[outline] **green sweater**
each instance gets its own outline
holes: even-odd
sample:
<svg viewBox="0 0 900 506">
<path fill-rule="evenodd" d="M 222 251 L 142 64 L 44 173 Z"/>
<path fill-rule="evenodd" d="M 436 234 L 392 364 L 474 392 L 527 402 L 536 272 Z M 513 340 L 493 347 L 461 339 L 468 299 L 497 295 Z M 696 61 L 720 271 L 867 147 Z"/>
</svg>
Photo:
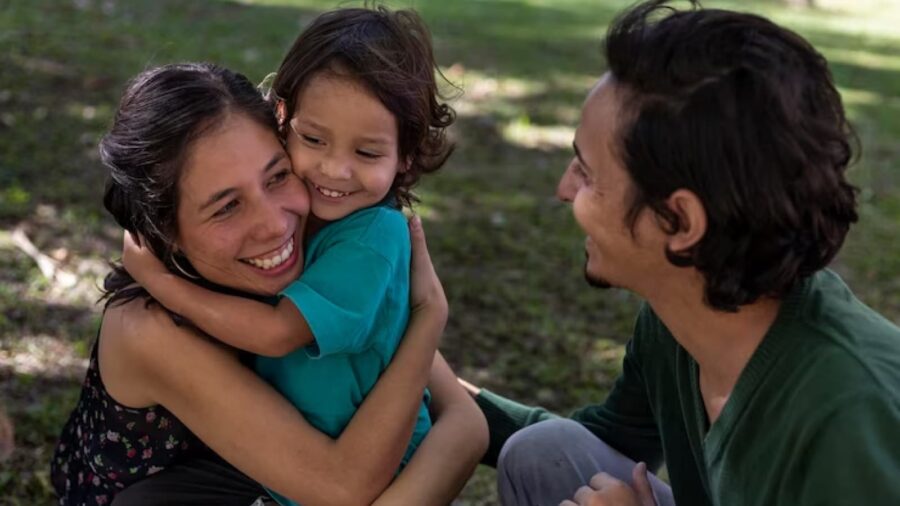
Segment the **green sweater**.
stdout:
<svg viewBox="0 0 900 506">
<path fill-rule="evenodd" d="M 698 386 L 698 366 L 646 304 L 640 310 L 633 337 L 628 344 L 622 372 L 604 404 L 584 407 L 570 415 L 604 441 L 636 461 L 643 461 L 653 468 L 666 461 L 676 503 L 681 506 L 806 505 L 900 506 L 900 329 L 858 301 L 835 273 L 825 270 L 802 283 L 784 299 L 777 319 L 741 374 L 719 418 L 710 427 Z M 522 405 L 485 390 L 477 399 L 489 422 L 492 443 L 484 462 L 494 466 L 500 447 L 515 430 L 554 416 L 546 410 Z"/>
</svg>

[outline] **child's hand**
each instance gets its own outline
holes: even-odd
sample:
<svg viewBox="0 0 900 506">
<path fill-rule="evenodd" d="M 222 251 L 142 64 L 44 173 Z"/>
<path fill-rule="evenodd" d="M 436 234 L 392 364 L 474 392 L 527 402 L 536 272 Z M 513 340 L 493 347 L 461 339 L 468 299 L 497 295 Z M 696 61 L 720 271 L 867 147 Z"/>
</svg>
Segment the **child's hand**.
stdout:
<svg viewBox="0 0 900 506">
<path fill-rule="evenodd" d="M 124 267 L 133 278 L 140 284 L 146 288 L 148 280 L 157 275 L 170 273 L 165 266 L 149 249 L 138 244 L 133 238 L 130 232 L 124 232 L 123 247 L 123 254 L 122 259 Z"/>
</svg>

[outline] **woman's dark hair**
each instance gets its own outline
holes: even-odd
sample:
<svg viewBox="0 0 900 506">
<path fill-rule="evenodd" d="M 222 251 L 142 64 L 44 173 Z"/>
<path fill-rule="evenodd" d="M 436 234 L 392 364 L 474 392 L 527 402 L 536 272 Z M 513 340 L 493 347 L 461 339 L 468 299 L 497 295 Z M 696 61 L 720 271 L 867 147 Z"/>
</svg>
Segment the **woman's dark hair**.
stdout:
<svg viewBox="0 0 900 506">
<path fill-rule="evenodd" d="M 391 189 L 401 204 L 408 206 L 416 200 L 411 190 L 422 174 L 437 171 L 451 154 L 452 146 L 446 136 L 446 128 L 454 122 L 455 114 L 450 106 L 437 102 L 440 95 L 435 75 L 441 75 L 435 64 L 429 31 L 419 16 L 412 10 L 389 10 L 383 7 L 371 8 L 344 8 L 322 13 L 300 34 L 284 58 L 272 84 L 272 91 L 277 99 L 283 101 L 288 121 L 295 110 L 299 95 L 312 78 L 321 72 L 330 72 L 339 77 L 347 77 L 360 83 L 378 99 L 397 119 L 399 160 L 409 162 L 409 170 L 397 174 Z"/>
<path fill-rule="evenodd" d="M 687 252 L 665 251 L 671 264 L 696 267 L 706 279 L 706 302 L 715 309 L 732 311 L 763 296 L 782 297 L 800 280 L 825 267 L 840 249 L 850 225 L 856 221 L 856 189 L 844 179 L 858 141 L 849 124 L 826 61 L 805 39 L 759 16 L 719 10 L 675 11 L 662 0 L 641 3 L 621 15 L 608 30 L 605 47 L 607 61 L 617 89 L 624 91 L 617 152 L 635 184 L 627 220 L 632 228 L 642 208 L 650 207 L 671 231 L 679 229 L 679 218 L 665 203 L 674 190 L 689 189 L 703 201 L 709 226 L 703 239 Z"/>
<path fill-rule="evenodd" d="M 184 164 L 194 141 L 217 127 L 229 114 L 240 113 L 277 133 L 277 124 L 272 106 L 245 76 L 215 65 L 206 63 L 182 63 L 162 66 L 142 72 L 130 82 L 121 100 L 110 131 L 102 138 L 99 148 L 101 160 L 109 171 L 104 198 L 104 206 L 121 226 L 134 236 L 143 238 L 144 242 L 164 263 L 169 270 L 192 281 L 182 271 L 195 276 L 195 272 L 185 257 L 175 252 L 174 243 L 177 233 L 178 190 Z M 120 264 L 113 264 L 113 269 L 104 282 L 104 297 L 107 305 L 124 303 L 139 297 L 151 298 L 143 288 L 134 286 L 134 280 Z"/>
</svg>

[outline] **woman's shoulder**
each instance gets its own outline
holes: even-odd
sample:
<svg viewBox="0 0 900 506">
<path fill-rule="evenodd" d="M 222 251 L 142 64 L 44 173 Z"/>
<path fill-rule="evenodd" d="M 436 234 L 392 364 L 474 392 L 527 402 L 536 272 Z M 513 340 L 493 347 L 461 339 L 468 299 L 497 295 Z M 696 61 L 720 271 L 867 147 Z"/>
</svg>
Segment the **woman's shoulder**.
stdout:
<svg viewBox="0 0 900 506">
<path fill-rule="evenodd" d="M 103 315 L 97 347 L 99 372 L 106 389 L 110 396 L 122 405 L 136 408 L 157 404 L 147 387 L 152 368 L 147 366 L 156 362 L 155 355 L 159 353 L 158 347 L 146 345 L 158 336 L 165 334 L 165 322 L 161 316 L 165 316 L 163 310 L 155 305 L 147 305 L 145 298 L 138 298 L 122 303 L 107 307 Z"/>
<path fill-rule="evenodd" d="M 117 362 L 138 365 L 152 360 L 158 356 L 165 356 L 171 353 L 171 346 L 177 342 L 197 335 L 187 328 L 177 326 L 167 312 L 157 303 L 148 304 L 146 299 L 138 298 L 106 309 L 103 316 L 100 332 L 100 339 L 104 350 L 108 350 L 117 357 Z"/>
<path fill-rule="evenodd" d="M 144 298 L 137 298 L 123 303 L 108 307 L 104 312 L 101 330 L 104 335 L 117 335 L 120 339 L 131 341 L 130 337 L 162 334 L 166 334 L 177 327 L 167 313 L 159 304 L 149 302 Z"/>
<path fill-rule="evenodd" d="M 191 381 L 190 377 L 212 364 L 240 365 L 235 354 L 188 326 L 175 324 L 168 312 L 157 304 L 146 304 L 146 300 L 137 299 L 106 309 L 100 331 L 99 352 L 100 368 L 109 392 L 121 402 L 133 406 L 140 406 L 152 403 L 166 405 L 166 397 L 160 392 L 182 387 L 174 384 L 180 381 Z"/>
</svg>

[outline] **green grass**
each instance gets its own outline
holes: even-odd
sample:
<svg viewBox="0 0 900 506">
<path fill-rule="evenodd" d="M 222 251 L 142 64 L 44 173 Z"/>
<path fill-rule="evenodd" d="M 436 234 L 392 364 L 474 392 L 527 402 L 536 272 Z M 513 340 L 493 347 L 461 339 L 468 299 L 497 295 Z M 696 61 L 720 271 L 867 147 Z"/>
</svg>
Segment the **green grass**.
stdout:
<svg viewBox="0 0 900 506">
<path fill-rule="evenodd" d="M 582 98 L 603 69 L 599 43 L 608 21 L 628 2 L 620 0 L 425 0 L 392 3 L 417 7 L 433 29 L 437 55 L 447 75 L 463 90 L 453 102 L 460 114 L 453 132 L 459 147 L 446 168 L 420 186 L 430 244 L 453 309 L 442 349 L 460 375 L 505 394 L 562 411 L 603 397 L 616 373 L 638 300 L 624 292 L 593 292 L 582 283 L 582 237 L 565 206 L 554 200 L 555 184 L 570 155 L 569 145 Z M 96 287 L 120 247 L 120 232 L 102 210 L 100 196 L 104 174 L 95 150 L 127 79 L 148 66 L 179 60 L 211 60 L 239 70 L 258 81 L 275 67 L 300 28 L 317 12 L 337 5 L 338 1 L 262 1 L 38 0 L 26 2 L 0 1 L 0 217 L 0 399 L 17 423 L 17 451 L 0 469 L 0 504 L 51 505 L 47 464 L 55 437 L 76 399 L 86 356 L 99 316 Z M 862 222 L 853 230 L 836 266 L 863 299 L 895 322 L 900 322 L 900 257 L 897 253 L 900 217 L 900 58 L 893 29 L 900 21 L 900 8 L 886 1 L 821 0 L 824 10 L 787 10 L 777 1 L 705 3 L 754 10 L 797 29 L 829 58 L 850 115 L 862 138 L 864 153 L 851 178 L 862 188 Z M 20 226 L 40 250 L 80 276 L 78 285 L 64 289 L 44 279 L 33 262 L 13 246 L 12 231 Z M 481 468 L 458 504 L 494 504 L 493 471 Z"/>
</svg>

